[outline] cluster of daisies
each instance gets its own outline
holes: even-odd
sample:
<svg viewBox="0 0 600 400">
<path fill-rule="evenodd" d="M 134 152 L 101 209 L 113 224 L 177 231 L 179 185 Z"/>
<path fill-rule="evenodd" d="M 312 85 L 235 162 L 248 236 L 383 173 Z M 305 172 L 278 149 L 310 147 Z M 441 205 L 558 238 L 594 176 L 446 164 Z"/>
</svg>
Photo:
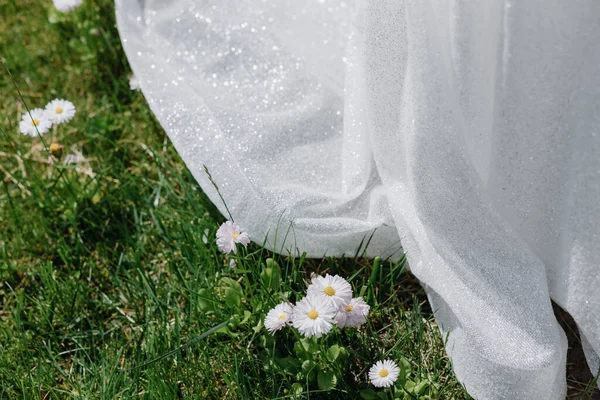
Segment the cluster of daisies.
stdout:
<svg viewBox="0 0 600 400">
<path fill-rule="evenodd" d="M 361 297 L 353 298 L 351 285 L 343 278 L 338 275 L 332 276 L 326 273 L 326 277 L 314 276 L 307 290 L 307 296 L 294 305 L 284 302 L 279 304 L 269 311 L 264 321 L 265 328 L 272 334 L 288 325 L 294 326 L 302 334 L 307 337 L 314 336 L 318 338 L 328 333 L 335 325 L 341 328 L 348 327 L 356 327 L 364 324 L 369 313 L 370 307 Z M 401 369 L 391 360 L 383 360 L 374 364 L 369 371 L 369 378 L 372 384 L 377 387 L 391 387 L 398 378 Z"/>
<path fill-rule="evenodd" d="M 278 305 L 270 311 L 265 318 L 264 325 L 269 332 L 273 333 L 288 325 L 294 326 L 303 335 L 307 337 L 314 336 L 318 338 L 328 333 L 335 325 L 341 328 L 348 327 L 357 327 L 365 322 L 370 308 L 361 297 L 353 298 L 351 285 L 343 278 L 337 275 L 332 276 L 328 274 L 324 277 L 320 276 L 314 276 L 307 290 L 307 295 L 293 306 L 285 302 Z"/>
<path fill-rule="evenodd" d="M 70 121 L 74 116 L 76 111 L 74 105 L 70 101 L 61 99 L 56 99 L 48 103 L 44 109 L 39 108 L 33 109 L 23 115 L 19 127 L 21 133 L 33 137 L 44 134 L 49 131 L 52 126 Z"/>
<path fill-rule="evenodd" d="M 343 278 L 338 275 L 332 276 L 326 273 L 326 277 L 313 276 L 307 290 L 307 295 L 294 305 L 287 302 L 282 302 L 269 311 L 265 318 L 264 323 L 265 328 L 272 334 L 289 325 L 293 326 L 304 336 L 318 338 L 328 333 L 334 326 L 351 328 L 359 326 L 366 322 L 370 307 L 361 297 L 354 298 L 351 285 Z M 216 240 L 219 250 L 226 254 L 237 252 L 237 243 L 247 246 L 250 241 L 248 234 L 244 232 L 238 224 L 227 220 L 216 232 Z M 375 363 L 369 370 L 369 378 L 375 387 L 391 387 L 398 378 L 400 370 L 393 360 L 383 360 Z"/>
</svg>

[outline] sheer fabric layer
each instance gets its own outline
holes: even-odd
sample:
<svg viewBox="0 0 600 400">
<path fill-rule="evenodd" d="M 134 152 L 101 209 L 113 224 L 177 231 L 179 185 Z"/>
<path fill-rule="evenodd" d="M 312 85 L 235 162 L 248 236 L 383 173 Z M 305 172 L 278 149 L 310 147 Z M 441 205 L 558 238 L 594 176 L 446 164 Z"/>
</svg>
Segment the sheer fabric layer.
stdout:
<svg viewBox="0 0 600 400">
<path fill-rule="evenodd" d="M 235 217 L 259 244 L 266 237 L 268 245 L 280 252 L 306 251 L 310 256 L 353 254 L 370 238 L 367 255 L 399 256 L 401 238 L 413 272 L 425 285 L 442 331 L 449 334 L 447 349 L 459 379 L 476 399 L 562 399 L 565 395 L 566 340 L 553 315 L 550 297 L 572 314 L 579 327 L 590 368 L 597 372 L 600 349 L 600 258 L 596 243 L 600 238 L 600 145 L 598 137 L 600 122 L 600 42 L 597 31 L 600 3 L 592 1 L 490 1 L 486 2 L 373 0 L 369 1 L 218 0 L 117 0 L 118 25 L 129 60 L 151 107 L 194 176 L 213 201 L 225 211 L 203 168 L 206 164 Z"/>
</svg>

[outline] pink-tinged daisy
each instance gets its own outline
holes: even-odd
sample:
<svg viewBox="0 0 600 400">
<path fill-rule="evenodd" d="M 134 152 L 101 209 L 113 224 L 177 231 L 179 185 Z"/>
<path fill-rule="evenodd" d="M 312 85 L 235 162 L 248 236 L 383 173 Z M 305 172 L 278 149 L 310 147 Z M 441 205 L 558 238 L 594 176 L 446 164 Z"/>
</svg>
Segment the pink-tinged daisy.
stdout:
<svg viewBox="0 0 600 400">
<path fill-rule="evenodd" d="M 398 378 L 400 371 L 398 367 L 393 361 L 389 360 L 382 360 L 384 361 L 379 361 L 372 366 L 369 372 L 369 378 L 374 386 L 379 387 L 388 387 L 393 385 Z"/>
<path fill-rule="evenodd" d="M 52 127 L 52 123 L 48 117 L 43 109 L 34 109 L 27 113 L 23 114 L 22 119 L 19 125 L 20 132 L 26 135 L 33 137 L 46 133 Z"/>
<path fill-rule="evenodd" d="M 292 322 L 293 326 L 299 330 L 301 334 L 307 337 L 314 336 L 318 338 L 327 333 L 331 330 L 334 324 L 334 317 L 337 311 L 337 307 L 327 296 L 321 295 L 309 295 L 296 303 L 293 309 Z"/>
<path fill-rule="evenodd" d="M 346 327 L 356 327 L 366 322 L 366 318 L 369 314 L 370 306 L 366 304 L 362 297 L 354 298 L 344 307 L 339 309 L 339 310 L 335 317 L 336 325 L 341 328 Z"/>
<path fill-rule="evenodd" d="M 307 295 L 325 295 L 331 299 L 335 304 L 339 308 L 345 307 L 350 301 L 353 295 L 351 285 L 344 279 L 337 275 L 332 276 L 328 274 L 324 277 L 318 276 L 313 278 L 307 290 Z"/>
<path fill-rule="evenodd" d="M 236 223 L 229 221 L 224 222 L 216 233 L 217 243 L 219 250 L 227 254 L 231 252 L 236 253 L 236 243 L 240 243 L 245 246 L 249 245 L 250 240 L 248 235 L 246 233 L 242 232 L 240 226 Z"/>
<path fill-rule="evenodd" d="M 288 303 L 283 302 L 279 304 L 274 308 L 270 310 L 265 318 L 264 323 L 266 329 L 272 334 L 277 331 L 282 329 L 286 325 L 291 323 L 292 311 L 292 306 Z"/>
<path fill-rule="evenodd" d="M 61 99 L 56 99 L 48 103 L 45 108 L 48 118 L 51 122 L 55 124 L 59 124 L 70 121 L 74 116 L 76 112 L 75 107 L 70 101 Z"/>
<path fill-rule="evenodd" d="M 54 5 L 58 11 L 63 12 L 68 12 L 72 11 L 76 8 L 82 4 L 83 0 L 53 0 Z"/>
</svg>

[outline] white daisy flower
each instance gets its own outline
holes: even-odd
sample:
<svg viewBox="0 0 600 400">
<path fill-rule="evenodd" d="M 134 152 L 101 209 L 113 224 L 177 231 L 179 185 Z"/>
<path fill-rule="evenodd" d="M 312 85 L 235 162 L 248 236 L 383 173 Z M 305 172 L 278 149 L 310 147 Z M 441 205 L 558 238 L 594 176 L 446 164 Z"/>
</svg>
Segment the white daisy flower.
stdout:
<svg viewBox="0 0 600 400">
<path fill-rule="evenodd" d="M 82 4 L 83 0 L 53 0 L 54 5 L 58 11 L 63 12 L 68 12 L 72 11 L 76 8 Z"/>
<path fill-rule="evenodd" d="M 384 361 L 379 361 L 372 366 L 369 372 L 369 378 L 374 386 L 379 387 L 388 387 L 393 385 L 398 378 L 400 370 L 397 365 L 393 361 L 389 360 L 382 360 Z"/>
<path fill-rule="evenodd" d="M 19 125 L 20 132 L 24 134 L 29 136 L 34 137 L 38 136 L 38 131 L 41 136 L 51 128 L 52 123 L 46 114 L 45 110 L 39 109 L 34 109 L 27 113 L 23 114 L 22 119 Z"/>
<path fill-rule="evenodd" d="M 225 221 L 227 222 L 223 223 L 216 233 L 217 243 L 219 250 L 227 254 L 231 252 L 236 253 L 236 243 L 240 243 L 247 247 L 250 241 L 249 237 L 247 233 L 241 232 L 241 229 L 238 224 L 230 221 Z"/>
<path fill-rule="evenodd" d="M 312 282 L 307 289 L 307 295 L 321 295 L 323 294 L 329 297 L 335 304 L 339 308 L 345 307 L 350 301 L 353 295 L 351 285 L 344 279 L 337 275 L 332 276 L 328 274 L 324 277 L 318 276 L 312 278 Z"/>
<path fill-rule="evenodd" d="M 55 124 L 59 124 L 70 121 L 74 116 L 76 111 L 74 105 L 70 101 L 61 99 L 55 99 L 48 103 L 45 108 L 48 118 Z"/>
<path fill-rule="evenodd" d="M 366 322 L 366 318 L 369 314 L 370 306 L 366 304 L 362 297 L 354 298 L 344 307 L 339 309 L 339 310 L 335 317 L 336 325 L 341 328 L 346 327 L 356 327 Z"/>
<path fill-rule="evenodd" d="M 279 304 L 274 308 L 270 310 L 265 318 L 264 323 L 266 329 L 272 334 L 277 331 L 282 329 L 285 325 L 291 323 L 292 311 L 292 306 L 288 303 L 283 302 Z"/>
<path fill-rule="evenodd" d="M 79 154 L 70 154 L 66 155 L 64 160 L 64 164 L 74 164 L 83 163 L 87 161 L 87 160 L 83 155 Z"/>
<path fill-rule="evenodd" d="M 318 338 L 327 333 L 332 329 L 334 322 L 334 317 L 337 311 L 337 307 L 327 296 L 321 295 L 309 295 L 298 302 L 293 309 L 292 318 L 292 325 L 299 330 L 301 334 L 307 337 L 315 336 Z"/>
<path fill-rule="evenodd" d="M 134 75 L 132 75 L 129 80 L 130 89 L 133 91 L 134 90 L 141 90 L 141 87 L 138 78 Z"/>
</svg>

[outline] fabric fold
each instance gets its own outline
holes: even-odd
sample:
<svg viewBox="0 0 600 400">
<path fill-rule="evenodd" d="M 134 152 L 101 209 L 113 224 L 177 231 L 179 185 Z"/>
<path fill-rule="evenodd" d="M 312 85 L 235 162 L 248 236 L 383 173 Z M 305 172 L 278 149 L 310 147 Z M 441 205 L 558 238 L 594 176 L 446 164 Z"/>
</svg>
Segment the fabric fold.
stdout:
<svg viewBox="0 0 600 400">
<path fill-rule="evenodd" d="M 411 269 L 425 287 L 442 332 L 448 336 L 447 346 L 457 377 L 477 399 L 562 399 L 565 395 L 566 339 L 553 314 L 551 298 L 572 315 L 580 329 L 591 370 L 597 372 L 600 346 L 600 255 L 597 244 L 600 237 L 600 75 L 599 3 L 589 0 L 570 2 L 531 0 L 524 1 L 318 0 L 303 1 L 117 0 L 117 21 L 125 50 L 150 106 L 200 186 L 223 212 L 224 208 L 204 169 L 206 165 L 235 218 L 256 241 L 284 254 L 351 255 L 370 237 L 367 256 L 399 257 L 405 248 Z"/>
</svg>

